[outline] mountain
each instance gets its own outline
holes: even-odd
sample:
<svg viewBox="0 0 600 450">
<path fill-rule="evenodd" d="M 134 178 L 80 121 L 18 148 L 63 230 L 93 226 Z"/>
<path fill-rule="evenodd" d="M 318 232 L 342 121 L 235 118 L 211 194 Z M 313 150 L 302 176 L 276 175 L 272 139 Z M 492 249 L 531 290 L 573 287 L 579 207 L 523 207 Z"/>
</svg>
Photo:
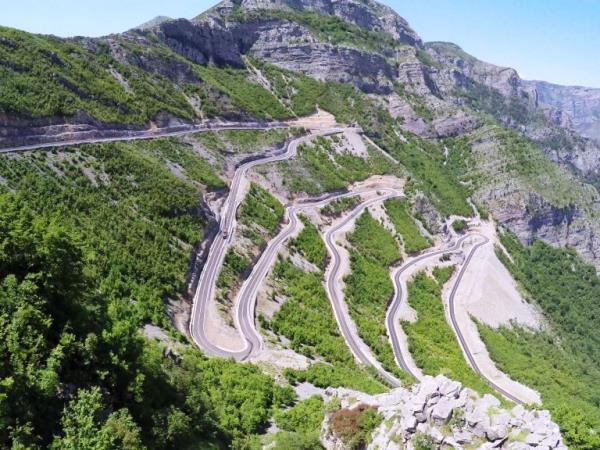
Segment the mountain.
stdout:
<svg viewBox="0 0 600 450">
<path fill-rule="evenodd" d="M 164 16 L 156 16 L 156 17 L 136 27 L 134 27 L 134 29 L 143 30 L 151 28 L 159 25 L 164 22 L 172 20 L 170 17 Z"/>
<path fill-rule="evenodd" d="M 261 448 L 367 447 L 373 429 L 378 443 L 392 449 L 407 441 L 424 449 L 443 445 L 510 448 L 598 448 L 600 336 L 597 325 L 600 258 L 600 145 L 597 132 L 598 90 L 522 80 L 515 70 L 481 61 L 449 42 L 425 42 L 395 10 L 371 0 L 226 0 L 190 20 L 160 17 L 133 29 L 106 37 L 64 39 L 0 27 L 0 356 L 0 446 L 10 448 Z M 194 289 L 215 248 L 224 248 L 215 275 L 215 302 L 207 316 L 219 325 L 211 336 L 233 346 L 239 341 L 236 299 L 280 232 L 299 222 L 303 229 L 274 254 L 258 296 L 257 321 L 269 351 L 251 364 L 210 357 L 194 347 Z M 484 314 L 510 317 L 503 322 L 465 316 L 489 366 L 550 411 L 530 411 L 493 398 L 499 391 L 463 357 L 465 352 L 447 320 L 449 285 L 463 276 L 477 232 L 490 244 L 480 269 L 495 268 L 485 283 L 506 283 L 488 291 Z M 415 365 L 425 375 L 447 375 L 419 383 L 400 365 L 385 324 L 396 291 L 388 270 L 450 243 L 458 249 L 403 281 L 410 312 L 394 325 L 403 330 Z M 377 364 L 366 368 L 340 329 L 323 282 L 333 257 L 327 246 L 341 242 L 346 259 L 338 267 L 352 327 Z M 325 231 L 362 204 L 349 195 L 357 189 L 370 189 L 370 195 L 403 192 L 357 214 L 353 230 L 324 243 Z M 288 208 L 299 201 L 332 202 L 292 220 Z M 517 298 L 510 306 L 535 319 L 520 321 L 517 312 L 503 310 L 503 297 Z M 232 230 L 221 230 L 219 221 L 233 206 Z M 405 385 L 389 394 L 384 373 Z M 266 154 L 273 158 L 268 165 L 251 166 Z M 302 139 L 315 122 L 318 137 Z M 283 160 L 282 152 L 296 150 L 293 161 Z M 229 196 L 240 185 L 243 195 L 233 201 Z"/>
<path fill-rule="evenodd" d="M 597 208 L 596 178 L 600 163 L 599 143 L 583 137 L 569 124 L 578 122 L 571 110 L 543 103 L 548 91 L 521 80 L 514 70 L 479 61 L 451 43 L 424 43 L 408 24 L 390 8 L 368 1 L 301 1 L 225 1 L 192 20 L 162 20 L 147 28 L 98 39 L 64 40 L 37 36 L 6 29 L 2 40 L 4 85 L 1 105 L 3 144 L 33 142 L 39 136 L 84 131 L 90 134 L 114 134 L 114 130 L 137 130 L 152 126 L 176 126 L 208 117 L 238 118 L 282 118 L 308 113 L 317 101 L 295 106 L 289 92 L 295 87 L 277 82 L 288 71 L 293 72 L 291 85 L 302 83 L 306 77 L 324 82 L 349 83 L 384 114 L 403 123 L 400 128 L 428 140 L 462 136 L 475 143 L 474 154 L 480 165 L 472 167 L 470 177 L 475 179 L 495 161 L 491 182 L 472 187 L 477 201 L 488 206 L 498 220 L 528 244 L 539 238 L 558 245 L 576 248 L 587 260 L 600 265 L 600 241 L 592 212 Z M 512 151 L 503 128 L 513 130 L 532 144 L 523 142 L 520 152 Z M 368 134 L 379 138 L 383 133 L 380 125 L 365 127 Z M 525 165 L 523 159 L 540 158 L 540 164 Z M 492 117 L 501 128 L 494 128 L 486 117 Z M 27 95 L 18 95 L 27 83 Z M 41 107 L 37 98 L 49 99 Z M 274 69 L 269 72 L 261 68 L 265 65 Z"/>
<path fill-rule="evenodd" d="M 538 102 L 555 108 L 559 111 L 567 115 L 574 129 L 583 136 L 595 139 L 600 139 L 600 127 L 599 123 L 600 107 L 600 89 L 589 88 L 578 86 L 562 86 L 542 81 L 530 81 L 526 83 L 531 86 L 536 92 L 538 96 Z"/>
</svg>

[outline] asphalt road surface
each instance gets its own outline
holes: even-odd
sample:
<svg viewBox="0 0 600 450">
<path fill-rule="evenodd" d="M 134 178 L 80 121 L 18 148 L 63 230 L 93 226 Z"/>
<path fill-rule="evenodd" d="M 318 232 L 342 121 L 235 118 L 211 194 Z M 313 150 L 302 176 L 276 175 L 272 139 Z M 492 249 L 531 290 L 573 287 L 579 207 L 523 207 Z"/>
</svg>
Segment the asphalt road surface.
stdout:
<svg viewBox="0 0 600 450">
<path fill-rule="evenodd" d="M 416 264 L 424 260 L 441 256 L 441 255 L 462 252 L 461 248 L 462 242 L 469 236 L 463 236 L 458 240 L 450 244 L 447 248 L 431 252 L 425 253 L 412 259 L 401 267 L 394 275 L 393 281 L 395 292 L 394 296 L 389 306 L 386 316 L 386 326 L 397 364 L 405 371 L 416 379 L 420 378 L 417 374 L 413 372 L 402 353 L 402 349 L 400 343 L 400 339 L 397 333 L 397 329 L 399 322 L 398 314 L 403 300 L 406 301 L 405 296 L 405 292 L 401 278 L 404 272 Z"/>
<path fill-rule="evenodd" d="M 236 212 L 243 196 L 241 190 L 242 183 L 248 170 L 256 166 L 289 159 L 295 156 L 299 145 L 318 136 L 334 134 L 344 131 L 348 128 L 332 128 L 314 132 L 308 135 L 290 141 L 284 151 L 244 163 L 236 171 L 232 180 L 228 197 L 223 207 L 220 222 L 220 229 L 215 238 L 210 249 L 198 283 L 194 298 L 190 322 L 190 333 L 195 343 L 209 354 L 216 356 L 231 357 L 238 359 L 245 359 L 251 354 L 253 350 L 260 347 L 262 341 L 255 329 L 252 302 L 248 302 L 246 298 L 237 309 L 235 316 L 236 325 L 245 344 L 244 348 L 240 350 L 225 349 L 214 344 L 207 338 L 206 327 L 210 302 L 214 301 L 217 279 L 236 225 Z M 248 292 L 252 293 L 256 288 L 251 285 Z"/>
<path fill-rule="evenodd" d="M 520 404 L 525 404 L 520 399 L 497 384 L 483 373 L 472 353 L 464 336 L 460 329 L 456 316 L 455 305 L 456 293 L 473 256 L 478 249 L 489 242 L 488 238 L 477 233 L 470 233 L 461 237 L 455 242 L 450 244 L 447 248 L 423 254 L 413 259 L 401 267 L 394 275 L 395 294 L 390 304 L 386 318 L 386 325 L 396 360 L 399 366 L 415 378 L 420 378 L 410 368 L 403 356 L 399 338 L 397 334 L 397 327 L 399 320 L 398 314 L 402 301 L 406 301 L 401 277 L 406 270 L 418 263 L 426 259 L 438 257 L 445 254 L 461 253 L 463 244 L 468 238 L 477 237 L 482 239 L 470 249 L 454 283 L 449 298 L 449 313 L 452 327 L 457 337 L 464 354 L 474 371 L 492 388 L 513 402 Z"/>
<path fill-rule="evenodd" d="M 300 227 L 298 214 L 304 210 L 319 207 L 338 199 L 365 194 L 378 189 L 366 190 L 332 195 L 311 200 L 306 200 L 299 204 L 288 205 L 284 216 L 289 220 L 282 230 L 268 245 L 254 267 L 250 276 L 246 279 L 239 292 L 237 298 L 234 315 L 237 327 L 241 332 L 247 343 L 244 354 L 238 359 L 245 359 L 258 353 L 263 347 L 263 341 L 255 325 L 255 309 L 257 295 L 261 285 L 275 261 L 279 250 L 286 241 L 297 232 Z"/>
<path fill-rule="evenodd" d="M 255 326 L 254 313 L 257 292 L 275 257 L 280 246 L 296 232 L 299 226 L 297 214 L 300 209 L 318 206 L 334 199 L 357 194 L 353 193 L 343 194 L 287 208 L 289 223 L 281 233 L 270 243 L 241 289 L 236 304 L 234 317 L 239 331 L 246 343 L 244 349 L 236 351 L 222 348 L 212 344 L 206 336 L 205 329 L 208 303 L 213 300 L 216 281 L 235 227 L 235 214 L 241 201 L 240 194 L 241 183 L 247 171 L 255 166 L 289 159 L 296 155 L 298 145 L 317 136 L 343 132 L 345 128 L 330 128 L 291 141 L 283 152 L 245 163 L 236 170 L 221 220 L 220 229 L 211 247 L 195 293 L 190 323 L 190 333 L 195 343 L 212 355 L 240 359 L 246 359 L 262 347 L 262 339 Z M 332 257 L 333 265 L 326 280 L 326 287 L 340 330 L 352 352 L 361 363 L 373 366 L 385 380 L 393 386 L 400 386 L 399 380 L 381 367 L 372 355 L 368 355 L 363 351 L 364 345 L 349 325 L 343 306 L 343 299 L 336 279 L 341 266 L 341 258 L 333 239 L 335 233 L 364 210 L 368 205 L 398 195 L 395 191 L 388 190 L 388 195 L 358 205 L 346 218 L 325 233 L 326 246 Z M 20 146 L 0 148 L 0 153 L 10 153 L 94 143 L 140 140 L 179 136 L 198 132 L 253 129 L 260 130 L 289 128 L 290 124 L 273 122 L 269 123 L 221 123 L 153 130 L 123 131 L 121 135 L 101 138 L 82 138 Z M 448 248 L 418 256 L 402 267 L 394 276 L 395 293 L 386 316 L 386 325 L 398 366 L 417 379 L 403 357 L 395 325 L 398 320 L 398 312 L 405 294 L 400 279 L 402 274 L 413 265 L 423 260 L 446 254 L 460 252 L 464 240 L 471 235 L 465 235 Z M 471 248 L 454 284 L 449 299 L 451 323 L 465 355 L 473 369 L 493 388 L 512 401 L 522 404 L 523 402 L 485 376 L 478 366 L 457 323 L 455 312 L 455 296 L 463 276 L 475 252 L 490 240 L 480 235 L 483 240 Z M 395 159 L 381 150 L 393 162 L 398 163 Z M 371 140 L 367 139 L 370 144 L 375 145 Z"/>
<path fill-rule="evenodd" d="M 349 222 L 357 217 L 367 207 L 371 204 L 401 195 L 401 193 L 390 189 L 379 189 L 387 194 L 360 204 L 353 211 L 337 224 L 326 231 L 324 235 L 325 244 L 331 257 L 330 269 L 327 272 L 325 281 L 327 293 L 333 308 L 335 317 L 339 328 L 348 346 L 355 357 L 360 363 L 374 367 L 380 376 L 392 386 L 397 387 L 401 386 L 401 382 L 393 375 L 386 371 L 369 351 L 351 325 L 351 320 L 348 316 L 344 307 L 343 295 L 339 284 L 342 259 L 334 239 L 336 233 L 341 229 Z"/>
<path fill-rule="evenodd" d="M 458 325 L 455 310 L 455 299 L 458 288 L 466 270 L 473 256 L 478 249 L 489 242 L 488 238 L 479 234 L 475 234 L 471 236 L 477 236 L 481 238 L 481 241 L 474 245 L 470 250 L 459 272 L 450 294 L 449 299 L 449 311 L 451 320 L 451 324 L 458 338 L 464 354 L 467 358 L 470 365 L 481 378 L 492 388 L 510 400 L 518 404 L 525 404 L 520 399 L 497 384 L 483 373 L 477 363 Z"/>
<path fill-rule="evenodd" d="M 97 143 L 106 143 L 110 142 L 142 140 L 181 136 L 183 135 L 201 132 L 236 130 L 258 130 L 279 129 L 292 128 L 289 124 L 282 122 L 261 123 L 257 122 L 229 122 L 221 123 L 174 127 L 152 130 L 117 130 L 118 136 L 105 137 L 87 138 L 83 137 L 79 138 L 27 145 L 0 148 L 0 153 L 11 153 L 51 148 Z M 96 132 L 96 130 L 92 130 L 88 132 L 72 133 L 83 135 Z"/>
</svg>

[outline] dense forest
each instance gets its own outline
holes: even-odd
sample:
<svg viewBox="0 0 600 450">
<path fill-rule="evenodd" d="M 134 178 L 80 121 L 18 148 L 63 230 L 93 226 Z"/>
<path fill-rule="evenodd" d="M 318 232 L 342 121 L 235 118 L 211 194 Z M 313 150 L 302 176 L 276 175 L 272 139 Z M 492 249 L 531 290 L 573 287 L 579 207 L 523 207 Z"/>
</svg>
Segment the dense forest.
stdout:
<svg viewBox="0 0 600 450">
<path fill-rule="evenodd" d="M 204 220 L 198 209 L 199 189 L 219 189 L 224 184 L 190 147 L 170 139 L 148 143 L 90 145 L 79 148 L 0 157 L 0 176 L 4 182 L 0 196 L 0 412 L 0 448 L 121 449 L 179 449 L 230 445 L 239 449 L 252 445 L 252 435 L 263 430 L 275 410 L 294 401 L 295 395 L 290 388 L 281 387 L 255 366 L 208 358 L 181 341 L 168 320 L 164 299 L 182 291 L 192 246 L 200 239 Z M 140 330 L 148 321 L 163 326 L 171 336 L 169 348 L 144 337 Z M 168 161 L 180 163 L 183 172 L 178 178 L 169 169 Z"/>
</svg>

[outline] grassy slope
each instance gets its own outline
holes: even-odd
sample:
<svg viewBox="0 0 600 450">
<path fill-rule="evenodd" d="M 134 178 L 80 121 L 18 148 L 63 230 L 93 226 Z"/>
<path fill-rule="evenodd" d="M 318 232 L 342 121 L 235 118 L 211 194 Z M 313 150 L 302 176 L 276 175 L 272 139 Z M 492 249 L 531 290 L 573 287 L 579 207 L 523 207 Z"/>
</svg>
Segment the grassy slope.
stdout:
<svg viewBox="0 0 600 450">
<path fill-rule="evenodd" d="M 348 239 L 352 245 L 351 256 L 351 274 L 346 277 L 344 281 L 346 285 L 344 292 L 351 316 L 356 324 L 360 336 L 373 351 L 385 369 L 397 375 L 402 380 L 409 381 L 409 376 L 399 369 L 395 361 L 385 326 L 385 313 L 389 300 L 393 294 L 393 287 L 389 272 L 389 266 L 401 258 L 398 246 L 393 236 L 366 211 L 357 219 L 354 231 L 348 235 Z"/>
<path fill-rule="evenodd" d="M 416 364 L 425 374 L 432 375 L 444 374 L 450 378 L 457 380 L 481 393 L 494 393 L 491 389 L 469 366 L 465 360 L 454 333 L 447 323 L 441 298 L 441 290 L 443 285 L 451 276 L 453 268 L 436 268 L 434 272 L 436 279 L 431 278 L 421 271 L 408 285 L 408 299 L 410 306 L 417 311 L 417 319 L 416 323 L 402 322 L 402 326 L 408 337 L 409 350 Z"/>
</svg>

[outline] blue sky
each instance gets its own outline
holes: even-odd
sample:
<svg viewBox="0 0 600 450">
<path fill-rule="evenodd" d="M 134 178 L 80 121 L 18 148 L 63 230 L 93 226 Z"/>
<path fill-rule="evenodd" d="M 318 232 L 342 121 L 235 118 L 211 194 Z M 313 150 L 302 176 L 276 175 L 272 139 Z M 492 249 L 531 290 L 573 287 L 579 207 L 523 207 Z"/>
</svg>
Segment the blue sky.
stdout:
<svg viewBox="0 0 600 450">
<path fill-rule="evenodd" d="M 500 65 L 515 67 L 525 79 L 542 79 L 563 84 L 575 84 L 600 87 L 600 0 L 384 0 L 411 24 L 425 41 L 442 40 L 456 43 L 478 58 Z M 80 35 L 97 36 L 126 30 L 158 15 L 191 18 L 217 2 L 206 0 L 63 0 L 17 0 L 1 6 L 0 24 L 39 33 L 48 33 L 64 36 Z"/>
</svg>

